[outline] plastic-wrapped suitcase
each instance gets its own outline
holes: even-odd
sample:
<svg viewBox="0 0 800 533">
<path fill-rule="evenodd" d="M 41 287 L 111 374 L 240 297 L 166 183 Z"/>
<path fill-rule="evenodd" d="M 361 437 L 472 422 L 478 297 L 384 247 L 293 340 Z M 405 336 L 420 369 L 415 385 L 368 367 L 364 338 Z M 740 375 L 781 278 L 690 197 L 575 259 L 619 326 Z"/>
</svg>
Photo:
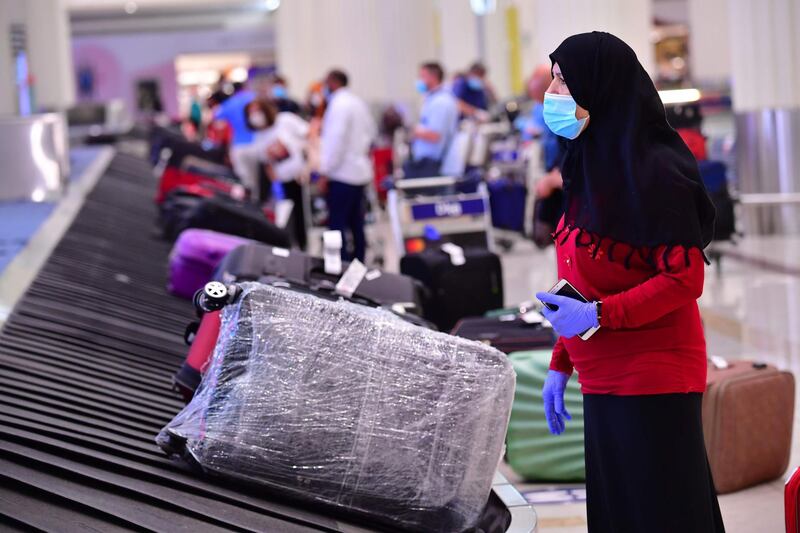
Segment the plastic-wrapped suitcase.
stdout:
<svg viewBox="0 0 800 533">
<path fill-rule="evenodd" d="M 556 341 L 556 335 L 553 329 L 545 326 L 539 321 L 529 321 L 515 312 L 494 317 L 471 317 L 460 320 L 453 329 L 452 334 L 463 337 L 484 342 L 508 354 L 514 352 L 553 347 Z"/>
<path fill-rule="evenodd" d="M 786 482 L 784 490 L 785 517 L 786 533 L 800 533 L 800 498 L 800 468 L 797 468 Z"/>
<path fill-rule="evenodd" d="M 207 473 L 244 481 L 304 501 L 324 504 L 397 527 L 426 532 L 464 531 L 476 523 L 489 497 L 493 476 L 501 455 L 514 389 L 514 373 L 505 355 L 489 346 L 411 325 L 386 310 L 321 298 L 260 284 L 246 283 L 237 301 L 223 309 L 220 338 L 207 373 L 192 402 L 163 429 L 157 440 L 164 450 L 200 466 Z"/>
<path fill-rule="evenodd" d="M 794 376 L 789 372 L 777 370 L 774 366 L 743 360 L 728 361 L 728 368 L 719 368 L 710 364 L 708 372 L 708 386 L 703 401 L 703 427 L 709 461 L 717 492 L 721 494 L 732 492 L 780 477 L 786 472 L 790 458 L 795 398 Z"/>
<path fill-rule="evenodd" d="M 238 247 L 253 242 L 244 238 L 208 230 L 194 229 L 187 229 L 180 234 L 170 255 L 169 264 L 169 270 L 168 291 L 177 296 L 189 299 L 212 278 L 220 262 L 230 251 Z"/>
<path fill-rule="evenodd" d="M 520 232 L 524 231 L 526 207 L 527 189 L 526 184 L 507 178 L 501 178 L 488 183 L 488 187 L 490 198 L 492 225 L 497 228 Z"/>
<path fill-rule="evenodd" d="M 502 270 L 499 257 L 490 251 L 478 248 L 463 248 L 463 264 L 458 264 L 454 257 L 438 248 L 432 247 L 419 253 L 406 255 L 401 259 L 400 272 L 419 280 L 427 287 L 429 293 L 424 304 L 424 318 L 431 321 L 442 331 L 450 331 L 460 319 L 471 316 L 478 316 L 503 305 L 503 293 Z"/>
<path fill-rule="evenodd" d="M 186 229 L 192 228 L 213 230 L 222 233 L 239 236 L 277 246 L 289 248 L 290 240 L 288 233 L 268 220 L 262 210 L 254 204 L 219 195 L 211 197 L 183 198 L 170 215 L 170 224 L 164 228 L 166 238 L 176 238 L 178 234 Z"/>
<path fill-rule="evenodd" d="M 517 474 L 530 481 L 585 481 L 585 461 L 583 431 L 583 400 L 576 373 L 569 380 L 565 396 L 565 405 L 573 419 L 567 422 L 564 434 L 556 436 L 550 433 L 545 419 L 542 390 L 549 368 L 552 353 L 550 349 L 511 353 L 509 357 L 517 376 L 517 384 L 506 441 L 506 460 Z"/>
</svg>

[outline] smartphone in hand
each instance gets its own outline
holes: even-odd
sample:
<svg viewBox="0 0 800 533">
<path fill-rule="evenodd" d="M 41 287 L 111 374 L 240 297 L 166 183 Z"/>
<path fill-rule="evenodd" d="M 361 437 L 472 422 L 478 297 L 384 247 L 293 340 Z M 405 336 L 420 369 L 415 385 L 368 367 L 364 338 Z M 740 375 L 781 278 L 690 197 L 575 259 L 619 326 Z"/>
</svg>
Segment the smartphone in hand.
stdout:
<svg viewBox="0 0 800 533">
<path fill-rule="evenodd" d="M 563 278 L 551 288 L 548 292 L 557 295 L 572 298 L 581 302 L 585 303 L 589 302 L 573 285 Z M 594 327 L 580 334 L 579 337 L 583 340 L 588 340 L 600 327 Z M 557 311 L 559 306 L 542 302 L 543 305 L 552 311 Z"/>
</svg>

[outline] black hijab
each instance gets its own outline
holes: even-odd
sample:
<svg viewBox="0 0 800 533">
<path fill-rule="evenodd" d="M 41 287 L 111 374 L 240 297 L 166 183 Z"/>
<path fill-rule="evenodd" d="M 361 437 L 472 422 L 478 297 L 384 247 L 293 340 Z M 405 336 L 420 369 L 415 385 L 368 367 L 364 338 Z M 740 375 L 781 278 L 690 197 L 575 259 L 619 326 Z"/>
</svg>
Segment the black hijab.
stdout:
<svg viewBox="0 0 800 533">
<path fill-rule="evenodd" d="M 702 182 L 695 159 L 683 141 L 667 122 L 664 107 L 653 83 L 630 47 L 617 37 L 605 32 L 591 32 L 568 37 L 550 56 L 551 62 L 558 63 L 571 96 L 591 114 L 587 127 L 573 142 L 569 140 L 562 170 L 565 195 L 565 226 L 567 231 L 580 230 L 590 235 L 592 243 L 607 238 L 633 246 L 651 262 L 656 247 L 666 245 L 665 258 L 672 247 L 681 246 L 687 250 L 693 248 L 703 249 L 712 239 L 715 211 Z"/>
</svg>

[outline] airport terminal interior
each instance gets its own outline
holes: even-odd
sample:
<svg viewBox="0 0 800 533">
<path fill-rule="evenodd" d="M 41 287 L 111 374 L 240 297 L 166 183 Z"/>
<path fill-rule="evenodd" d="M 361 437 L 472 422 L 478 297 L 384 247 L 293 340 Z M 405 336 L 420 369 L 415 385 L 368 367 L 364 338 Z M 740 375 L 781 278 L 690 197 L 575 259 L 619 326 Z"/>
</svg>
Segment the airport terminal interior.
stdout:
<svg viewBox="0 0 800 533">
<path fill-rule="evenodd" d="M 341 531 L 627 533 L 724 531 L 698 518 L 719 509 L 727 533 L 800 532 L 800 443 L 795 386 L 800 364 L 800 0 L 0 0 L 0 531 Z M 696 397 L 693 410 L 653 414 L 647 400 Z M 612 413 L 605 400 L 636 407 Z"/>
</svg>

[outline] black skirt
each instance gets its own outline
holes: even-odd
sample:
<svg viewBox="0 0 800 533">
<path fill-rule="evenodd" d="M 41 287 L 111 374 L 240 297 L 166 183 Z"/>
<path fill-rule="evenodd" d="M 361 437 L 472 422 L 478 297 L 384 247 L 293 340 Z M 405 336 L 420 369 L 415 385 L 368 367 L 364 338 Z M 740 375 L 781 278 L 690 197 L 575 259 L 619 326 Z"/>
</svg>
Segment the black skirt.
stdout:
<svg viewBox="0 0 800 533">
<path fill-rule="evenodd" d="M 585 395 L 584 400 L 588 529 L 590 533 L 723 533 L 724 528 L 706 454 L 701 419 L 702 393 L 639 396 Z"/>
</svg>

